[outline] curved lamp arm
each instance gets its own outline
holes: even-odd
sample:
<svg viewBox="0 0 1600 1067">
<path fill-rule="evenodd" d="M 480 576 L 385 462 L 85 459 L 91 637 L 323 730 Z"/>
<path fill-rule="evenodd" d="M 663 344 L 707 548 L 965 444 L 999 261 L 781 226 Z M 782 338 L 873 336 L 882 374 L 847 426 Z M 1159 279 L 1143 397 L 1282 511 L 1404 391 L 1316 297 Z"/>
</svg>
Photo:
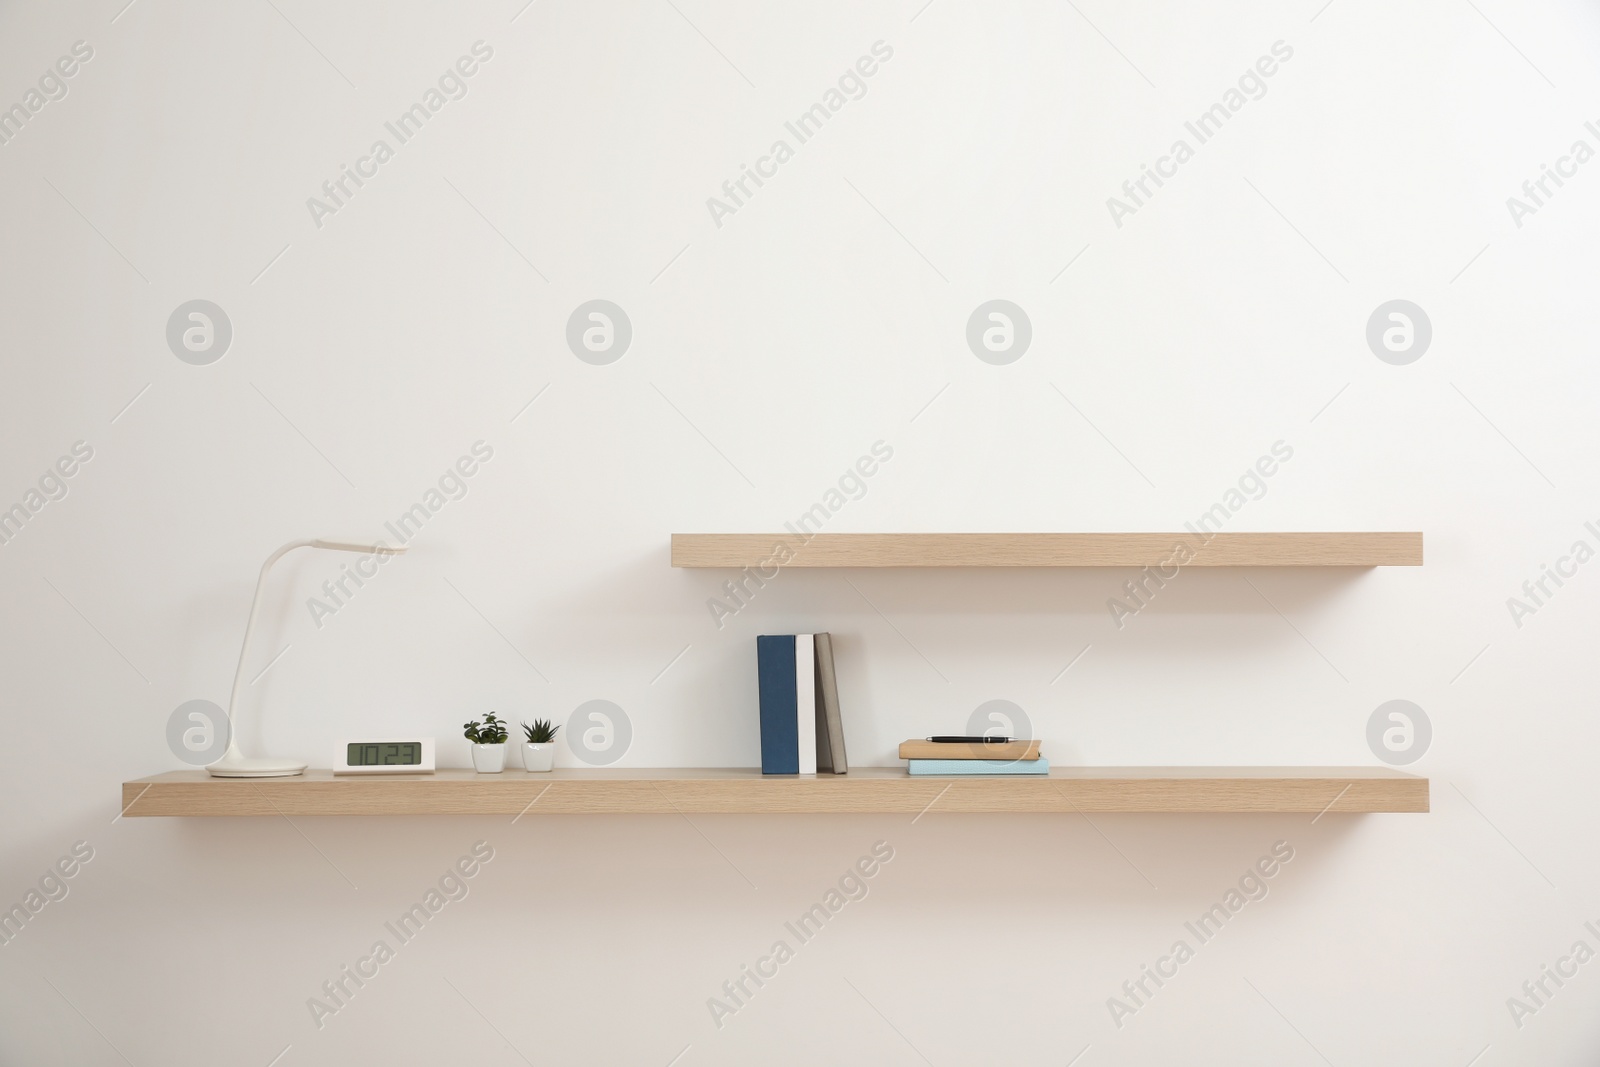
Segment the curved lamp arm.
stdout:
<svg viewBox="0 0 1600 1067">
<path fill-rule="evenodd" d="M 263 564 L 258 576 L 227 710 L 229 724 L 229 741 L 227 749 L 222 758 L 207 768 L 213 776 L 230 777 L 262 777 L 295 775 L 304 771 L 304 765 L 264 760 L 250 760 L 243 757 L 238 747 L 237 709 L 243 682 L 243 673 L 252 634 L 260 609 L 263 589 L 270 570 L 279 559 L 295 549 L 306 547 L 379 555 L 397 555 L 405 553 L 407 548 L 312 539 L 289 542 L 272 553 Z"/>
</svg>

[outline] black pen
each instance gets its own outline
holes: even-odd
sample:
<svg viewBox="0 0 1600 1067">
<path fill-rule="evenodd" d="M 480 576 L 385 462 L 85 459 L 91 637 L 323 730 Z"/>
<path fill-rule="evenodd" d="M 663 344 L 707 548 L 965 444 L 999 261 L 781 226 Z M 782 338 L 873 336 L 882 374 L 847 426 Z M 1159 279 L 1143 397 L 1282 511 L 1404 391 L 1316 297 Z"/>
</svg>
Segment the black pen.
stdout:
<svg viewBox="0 0 1600 1067">
<path fill-rule="evenodd" d="M 1016 742 L 1021 739 L 1005 737 L 937 735 L 925 738 L 929 742 L 939 743 L 994 744 L 1004 744 Z"/>
</svg>

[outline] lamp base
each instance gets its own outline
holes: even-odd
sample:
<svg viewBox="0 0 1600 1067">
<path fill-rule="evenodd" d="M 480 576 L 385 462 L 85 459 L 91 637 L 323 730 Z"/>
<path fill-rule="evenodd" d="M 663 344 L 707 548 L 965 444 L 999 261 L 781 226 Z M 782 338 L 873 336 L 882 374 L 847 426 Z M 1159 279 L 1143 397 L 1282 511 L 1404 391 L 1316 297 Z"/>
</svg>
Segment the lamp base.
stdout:
<svg viewBox="0 0 1600 1067">
<path fill-rule="evenodd" d="M 242 778 L 255 778 L 286 777 L 300 775 L 306 770 L 307 765 L 277 760 L 232 758 L 226 758 L 207 767 L 209 774 L 215 777 Z"/>
</svg>

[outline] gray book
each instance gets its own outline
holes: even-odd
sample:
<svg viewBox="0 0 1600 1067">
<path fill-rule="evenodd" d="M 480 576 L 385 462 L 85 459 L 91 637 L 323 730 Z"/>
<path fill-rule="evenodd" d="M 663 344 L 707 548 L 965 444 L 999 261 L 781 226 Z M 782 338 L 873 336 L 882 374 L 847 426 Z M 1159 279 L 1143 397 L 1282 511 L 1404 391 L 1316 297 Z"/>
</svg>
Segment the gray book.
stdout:
<svg viewBox="0 0 1600 1067">
<path fill-rule="evenodd" d="M 830 633 L 818 633 L 814 635 L 815 651 L 816 739 L 818 773 L 846 774 L 848 769 L 838 694 L 835 664 Z"/>
</svg>

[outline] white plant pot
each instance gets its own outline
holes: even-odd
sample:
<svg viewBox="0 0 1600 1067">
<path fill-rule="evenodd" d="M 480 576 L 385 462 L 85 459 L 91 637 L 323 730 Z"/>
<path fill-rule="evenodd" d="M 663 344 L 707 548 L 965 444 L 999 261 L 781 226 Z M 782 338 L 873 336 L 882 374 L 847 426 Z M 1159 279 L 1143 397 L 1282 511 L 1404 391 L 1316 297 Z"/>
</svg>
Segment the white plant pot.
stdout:
<svg viewBox="0 0 1600 1067">
<path fill-rule="evenodd" d="M 475 770 L 480 773 L 498 773 L 504 771 L 507 745 L 503 743 L 497 744 L 483 744 L 473 743 L 472 748 L 472 757 Z"/>
<path fill-rule="evenodd" d="M 552 771 L 555 747 L 554 743 L 530 743 L 524 742 L 523 747 L 525 769 L 530 772 L 547 772 Z"/>
</svg>

